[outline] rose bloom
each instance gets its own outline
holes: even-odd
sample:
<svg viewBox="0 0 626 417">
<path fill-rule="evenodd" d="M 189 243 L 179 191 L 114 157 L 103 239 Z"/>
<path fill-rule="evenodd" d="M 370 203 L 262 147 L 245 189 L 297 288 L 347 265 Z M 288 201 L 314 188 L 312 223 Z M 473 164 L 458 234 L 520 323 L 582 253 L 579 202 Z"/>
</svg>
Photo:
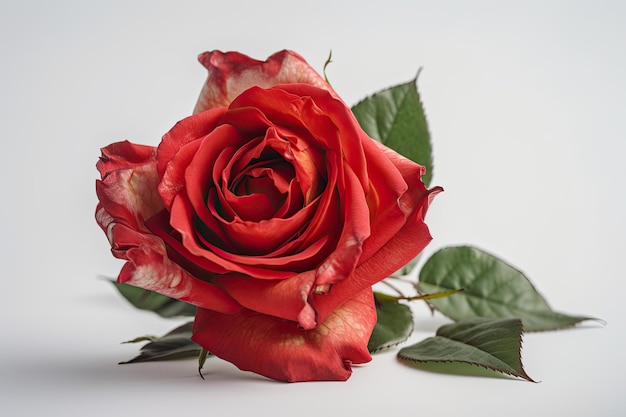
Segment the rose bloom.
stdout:
<svg viewBox="0 0 626 417">
<path fill-rule="evenodd" d="M 430 200 L 441 188 L 427 190 L 421 181 L 424 168 L 371 139 L 363 132 L 351 111 L 319 74 L 294 52 L 281 50 L 262 62 L 236 52 L 213 51 L 200 55 L 200 62 L 210 71 L 192 116 L 180 121 L 164 136 L 157 148 L 118 141 L 104 148 L 97 166 L 102 178 L 95 183 L 99 201 L 95 218 L 109 239 L 114 257 L 126 260 L 117 280 L 197 305 L 192 339 L 210 352 L 240 367 L 271 378 L 286 381 L 345 380 L 351 375 L 351 366 L 372 360 L 366 346 L 377 319 L 372 287 L 415 257 L 432 240 L 424 219 Z"/>
</svg>

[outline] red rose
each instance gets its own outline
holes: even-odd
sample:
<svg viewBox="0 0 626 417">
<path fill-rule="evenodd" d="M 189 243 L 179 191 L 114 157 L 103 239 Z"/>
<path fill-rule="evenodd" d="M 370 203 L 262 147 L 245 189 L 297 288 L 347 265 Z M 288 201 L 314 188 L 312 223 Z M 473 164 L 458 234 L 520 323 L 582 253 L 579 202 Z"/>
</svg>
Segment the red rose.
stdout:
<svg viewBox="0 0 626 417">
<path fill-rule="evenodd" d="M 119 276 L 119 281 L 151 290 L 197 305 L 193 340 L 212 353 L 246 369 L 281 381 L 347 380 L 351 363 L 367 363 L 371 358 L 366 346 L 377 319 L 371 287 L 415 257 L 431 239 L 423 218 L 437 188 L 428 191 L 419 179 L 425 169 L 371 139 L 362 131 L 351 111 L 329 86 L 299 55 L 288 51 L 276 53 L 263 63 L 238 53 L 212 51 L 199 57 L 210 72 L 193 115 L 177 123 L 163 138 L 157 149 L 121 141 L 104 148 L 97 166 L 103 178 L 96 185 L 99 201 L 96 219 L 106 233 L 115 256 L 127 260 Z"/>
</svg>

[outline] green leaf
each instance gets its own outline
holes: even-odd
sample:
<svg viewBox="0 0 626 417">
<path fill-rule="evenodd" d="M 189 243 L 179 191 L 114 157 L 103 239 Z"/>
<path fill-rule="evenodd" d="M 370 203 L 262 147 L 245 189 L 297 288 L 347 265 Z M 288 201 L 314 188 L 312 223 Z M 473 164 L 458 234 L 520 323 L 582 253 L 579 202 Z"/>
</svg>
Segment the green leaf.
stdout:
<svg viewBox="0 0 626 417">
<path fill-rule="evenodd" d="M 332 50 L 330 50 L 329 53 L 329 55 L 323 67 L 323 73 L 324 79 L 330 86 L 330 83 L 326 73 L 326 70 L 328 66 L 332 61 Z"/>
<path fill-rule="evenodd" d="M 201 348 L 198 357 L 198 372 L 201 378 L 204 379 L 204 375 L 202 374 L 202 370 L 205 363 L 208 355 L 210 355 L 210 351 L 209 353 L 207 349 Z"/>
<path fill-rule="evenodd" d="M 147 290 L 127 284 L 120 284 L 111 280 L 122 296 L 127 300 L 135 307 L 139 309 L 152 311 L 163 317 L 168 318 L 182 316 L 195 316 L 196 307 L 183 301 L 178 300 Z"/>
<path fill-rule="evenodd" d="M 363 129 L 369 136 L 409 159 L 426 167 L 426 173 L 421 179 L 428 188 L 433 174 L 432 149 L 427 121 L 417 88 L 417 77 L 411 81 L 381 91 L 363 100 L 352 107 L 352 111 Z"/>
<path fill-rule="evenodd" d="M 413 330 L 413 317 L 410 308 L 406 305 L 400 303 L 396 300 L 390 301 L 380 301 L 375 292 L 376 299 L 377 321 L 368 344 L 368 350 L 372 353 L 383 350 L 396 345 L 406 340 L 411 334 Z"/>
<path fill-rule="evenodd" d="M 548 304 L 522 272 L 492 255 L 473 247 L 463 246 L 444 248 L 435 253 L 424 265 L 419 274 L 419 281 L 416 285 L 417 291 L 430 293 L 463 288 L 464 292 L 448 297 L 428 300 L 434 308 L 450 318 L 456 321 L 474 317 L 503 318 L 520 318 L 523 322 L 525 330 L 530 331 L 552 330 L 572 326 L 584 320 L 595 320 L 591 317 L 573 316 L 553 311 Z"/>
<path fill-rule="evenodd" d="M 496 319 L 474 318 L 455 323 L 446 325 L 439 328 L 435 337 L 428 338 L 414 345 L 401 349 L 398 354 L 399 359 L 421 363 L 464 363 L 478 366 L 495 371 L 525 379 L 534 382 L 525 372 L 521 360 L 522 322 L 518 319 Z"/>
<path fill-rule="evenodd" d="M 130 340 L 124 342 L 122 342 L 126 344 L 133 343 L 137 343 L 147 341 L 147 342 L 151 342 L 159 339 L 158 338 L 158 337 L 150 335 L 145 335 L 147 336 L 140 336 Z"/>
<path fill-rule="evenodd" d="M 147 340 L 152 340 L 140 349 L 140 354 L 129 361 L 119 363 L 124 364 L 153 361 L 159 361 L 179 359 L 193 357 L 198 357 L 201 351 L 201 347 L 191 340 L 193 322 L 189 322 L 176 328 L 160 338 L 156 338 L 152 336 L 139 337 L 123 343 L 135 343 Z"/>
</svg>

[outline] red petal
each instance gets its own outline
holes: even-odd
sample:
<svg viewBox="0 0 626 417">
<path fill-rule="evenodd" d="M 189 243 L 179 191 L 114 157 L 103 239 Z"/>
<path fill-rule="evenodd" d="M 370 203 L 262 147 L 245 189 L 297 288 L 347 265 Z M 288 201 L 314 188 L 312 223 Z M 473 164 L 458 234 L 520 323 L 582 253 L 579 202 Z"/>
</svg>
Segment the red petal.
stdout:
<svg viewBox="0 0 626 417">
<path fill-rule="evenodd" d="M 270 56 L 265 62 L 251 58 L 238 52 L 225 52 L 217 51 L 205 52 L 199 56 L 199 60 L 208 70 L 209 74 L 201 92 L 193 113 L 198 113 L 208 109 L 228 106 L 241 93 L 251 87 L 256 86 L 267 88 L 277 84 L 298 83 L 304 83 L 316 86 L 323 89 L 331 90 L 331 88 L 319 74 L 298 54 L 291 51 L 283 50 Z"/>
<path fill-rule="evenodd" d="M 165 211 L 153 216 L 146 224 L 153 233 L 163 239 L 166 244 L 177 254 L 177 262 L 189 270 L 193 270 L 195 275 L 199 275 L 203 272 L 209 272 L 208 276 L 215 274 L 240 273 L 264 279 L 281 279 L 293 276 L 293 272 L 269 269 L 258 263 L 249 262 L 253 265 L 247 265 L 230 261 L 225 256 L 221 256 L 212 251 L 206 249 L 195 240 L 195 229 L 189 225 L 183 226 L 186 221 L 193 222 L 193 211 L 187 200 L 183 199 L 180 194 L 175 200 L 172 209 L 172 217 Z M 171 228 L 170 223 L 178 230 L 184 230 L 182 237 Z M 194 270 L 198 269 L 198 274 Z"/>
<path fill-rule="evenodd" d="M 233 313 L 240 310 L 241 306 L 237 303 L 225 292 L 214 285 L 197 279 L 168 258 L 163 241 L 156 236 L 138 231 L 124 224 L 116 223 L 115 219 L 107 213 L 103 206 L 99 204 L 96 217 L 101 227 L 106 230 L 112 247 L 112 253 L 118 258 L 127 260 L 118 277 L 118 282 L 125 283 L 149 290 L 205 308 L 209 308 L 226 313 Z"/>
<path fill-rule="evenodd" d="M 220 190 L 218 186 L 223 170 L 223 164 L 232 159 L 235 153 L 247 144 L 246 138 L 230 125 L 221 125 L 203 140 L 192 160 L 185 169 L 185 180 L 186 193 L 195 211 L 204 222 L 208 224 L 216 222 L 213 218 L 214 214 L 210 213 L 207 207 L 207 195 L 211 196 L 210 192 L 214 189 L 218 194 Z M 231 214 L 225 204 L 223 208 Z"/>
<path fill-rule="evenodd" d="M 154 148 L 149 148 L 133 145 L 126 141 L 103 148 L 103 156 L 98 164 L 98 168 L 102 175 L 102 180 L 96 181 L 96 192 L 101 205 L 109 216 L 115 219 L 115 223 L 122 223 L 128 225 L 134 229 L 148 231 L 144 226 L 145 221 L 163 208 L 163 204 L 156 190 L 159 179 L 157 174 Z M 139 149 L 142 153 L 142 157 L 131 151 Z M 99 220 L 100 225 L 107 234 L 108 232 Z"/>
<path fill-rule="evenodd" d="M 363 137 L 364 150 L 368 161 L 368 174 L 371 183 L 370 192 L 367 197 L 371 213 L 372 232 L 369 238 L 364 242 L 361 262 L 365 261 L 377 251 L 388 241 L 404 226 L 412 212 L 417 209 L 426 194 L 426 189 L 420 179 L 422 166 L 410 161 L 401 172 L 395 164 L 396 159 L 392 155 L 385 153 L 386 148 L 368 137 Z"/>
<path fill-rule="evenodd" d="M 367 343 L 377 319 L 371 289 L 355 294 L 330 314 L 326 318 L 317 328 L 310 330 L 302 330 L 293 322 L 245 310 L 233 315 L 215 313 L 209 310 L 199 309 L 196 315 L 192 339 L 214 354 L 232 363 L 243 370 L 255 372 L 273 379 L 290 382 L 324 380 L 347 380 L 351 374 L 351 364 L 358 364 L 370 361 L 371 357 L 367 349 Z"/>
<path fill-rule="evenodd" d="M 101 149 L 102 154 L 96 166 L 102 177 L 111 171 L 121 168 L 128 168 L 136 166 L 141 166 L 154 160 L 156 155 L 156 147 L 134 144 L 128 141 L 114 143 Z"/>
<path fill-rule="evenodd" d="M 129 261 L 124 266 L 118 278 L 118 282 L 130 284 L 145 289 L 157 292 L 161 294 L 205 308 L 230 314 L 241 310 L 241 306 L 229 296 L 226 292 L 212 284 L 193 277 L 167 257 L 164 246 L 155 242 L 154 246 L 141 245 L 137 247 L 128 249 L 125 256 Z"/>
<path fill-rule="evenodd" d="M 118 281 L 150 290 L 204 307 L 227 313 L 237 312 L 242 308 L 227 293 L 213 285 L 196 279 L 167 257 L 164 243 L 161 239 L 151 234 L 145 225 L 145 221 L 164 208 L 157 190 L 158 178 L 156 166 L 156 149 L 132 144 L 128 142 L 121 142 L 109 146 L 103 149 L 103 156 L 98 164 L 103 179 L 96 182 L 96 189 L 100 202 L 96 210 L 96 219 L 101 228 L 106 232 L 114 256 L 128 261 L 121 270 Z"/>
<path fill-rule="evenodd" d="M 350 276 L 361 256 L 363 242 L 370 234 L 370 213 L 363 191 L 357 178 L 349 167 L 345 167 L 345 190 L 339 190 L 341 204 L 342 228 L 339 240 L 335 249 L 317 270 L 316 285 L 323 285 L 334 284 L 345 279 Z"/>
<path fill-rule="evenodd" d="M 334 310 L 342 301 L 351 298 L 353 294 L 370 287 L 377 282 L 385 278 L 413 259 L 429 243 L 432 238 L 426 225 L 423 221 L 423 214 L 432 197 L 442 189 L 434 188 L 425 194 L 421 205 L 416 209 L 407 222 L 392 238 L 370 257 L 356 268 L 350 277 L 334 285 L 329 295 L 313 294 L 311 302 L 318 314 L 318 320 L 322 320 Z"/>
<path fill-rule="evenodd" d="M 282 280 L 261 280 L 252 278 L 248 276 L 227 276 L 217 277 L 212 280 L 243 306 L 248 309 L 260 313 L 296 322 L 304 329 L 312 329 L 317 325 L 315 312 L 308 302 L 309 295 L 312 291 L 315 278 L 313 270 Z M 281 300 L 276 302 L 267 300 Z"/>
<path fill-rule="evenodd" d="M 364 133 L 349 107 L 338 97 L 331 92 L 323 90 L 302 84 L 290 84 L 275 87 L 294 95 L 311 98 L 303 104 L 302 118 L 308 130 L 314 134 L 318 131 L 317 139 L 325 140 L 323 149 L 336 149 L 336 145 L 328 141 L 329 133 L 336 133 L 338 139 L 341 143 L 341 149 L 339 153 L 345 159 L 345 163 L 350 166 L 360 180 L 363 190 L 368 191 L 367 163 L 362 147 L 360 139 Z M 324 119 L 330 118 L 333 128 Z"/>
<path fill-rule="evenodd" d="M 159 177 L 163 177 L 167 164 L 169 164 L 182 147 L 191 142 L 202 138 L 214 130 L 226 110 L 224 107 L 210 111 L 204 112 L 199 115 L 190 116 L 180 121 L 163 136 L 162 140 L 157 149 L 157 168 Z"/>
<path fill-rule="evenodd" d="M 153 216 L 147 223 L 151 231 L 161 238 L 177 253 L 182 257 L 180 261 L 189 269 L 188 265 L 194 266 L 213 273 L 224 274 L 231 272 L 245 274 L 262 279 L 281 279 L 293 276 L 296 272 L 288 272 L 292 270 L 301 270 L 305 267 L 311 268 L 311 262 L 319 262 L 317 254 L 322 246 L 326 244 L 326 237 L 322 236 L 316 241 L 312 242 L 299 251 L 288 252 L 280 257 L 275 252 L 262 256 L 231 253 L 218 247 L 214 242 L 206 240 L 197 241 L 196 228 L 193 222 L 193 211 L 191 205 L 179 194 L 173 204 L 171 218 L 167 212 Z M 182 237 L 172 234 L 172 227 L 181 232 Z M 216 239 L 221 239 L 217 234 L 221 229 L 214 230 Z M 256 234 L 255 239 L 261 239 L 262 234 Z M 283 219 L 272 219 L 276 221 Z"/>
<path fill-rule="evenodd" d="M 167 164 L 160 182 L 158 186 L 158 190 L 166 208 L 171 211 L 173 201 L 176 196 L 185 185 L 185 172 L 187 167 L 191 162 L 196 154 L 202 141 L 193 141 L 182 146 L 174 156 Z"/>
</svg>

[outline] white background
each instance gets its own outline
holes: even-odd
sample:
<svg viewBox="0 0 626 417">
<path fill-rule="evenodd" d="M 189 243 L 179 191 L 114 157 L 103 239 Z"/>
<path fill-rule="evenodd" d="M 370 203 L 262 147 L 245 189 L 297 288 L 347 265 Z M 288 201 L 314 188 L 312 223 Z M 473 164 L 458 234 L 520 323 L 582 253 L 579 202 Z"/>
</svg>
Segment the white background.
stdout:
<svg viewBox="0 0 626 417">
<path fill-rule="evenodd" d="M 626 6 L 620 1 L 316 1 L 108 1 L 3 1 L 0 7 L 0 219 L 2 300 L 0 310 L 0 414 L 7 416 L 246 415 L 301 416 L 364 415 L 525 415 L 610 416 L 626 413 L 626 400 L 623 392 L 626 286 L 623 266 L 626 243 L 624 182 L 626 69 Z M 279 384 L 241 371 L 215 358 L 207 362 L 205 382 L 197 376 L 194 361 L 118 366 L 117 362 L 134 356 L 138 347 L 118 343 L 143 334 L 161 334 L 177 324 L 131 309 L 99 275 L 115 276 L 122 264 L 110 255 L 107 241 L 94 221 L 96 165 L 100 147 L 121 139 L 156 145 L 164 132 L 191 111 L 206 75 L 195 56 L 208 49 L 237 50 L 261 59 L 282 48 L 295 49 L 320 71 L 330 49 L 335 60 L 327 72 L 335 88 L 350 105 L 381 88 L 409 80 L 423 67 L 419 82 L 433 137 L 435 162 L 434 181 L 447 189 L 435 200 L 427 220 L 435 237 L 427 253 L 445 245 L 471 243 L 498 254 L 526 272 L 556 310 L 604 318 L 608 326 L 590 323 L 571 330 L 525 335 L 523 357 L 527 372 L 541 383 L 425 372 L 397 362 L 394 351 L 376 356 L 372 363 L 356 368 L 348 383 Z M 431 335 L 446 319 L 430 316 L 423 304 L 416 304 L 416 341 Z"/>
</svg>

